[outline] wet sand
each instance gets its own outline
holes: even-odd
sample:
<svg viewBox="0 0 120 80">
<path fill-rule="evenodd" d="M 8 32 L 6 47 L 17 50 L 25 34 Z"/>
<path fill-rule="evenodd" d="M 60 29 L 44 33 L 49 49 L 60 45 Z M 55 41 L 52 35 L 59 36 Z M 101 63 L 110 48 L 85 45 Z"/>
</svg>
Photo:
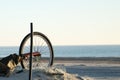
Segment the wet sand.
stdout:
<svg viewBox="0 0 120 80">
<path fill-rule="evenodd" d="M 80 58 L 55 58 L 54 65 L 59 65 L 61 64 L 65 66 L 67 72 L 73 74 L 77 74 L 81 77 L 86 80 L 120 80 L 120 58 L 108 57 L 110 58 L 100 57 L 98 58 L 94 57 L 88 58 L 90 57 L 84 57 Z"/>
<path fill-rule="evenodd" d="M 102 57 L 97 58 L 95 57 L 89 58 L 91 57 L 82 57 L 78 58 L 55 58 L 54 61 L 54 65 L 52 66 L 57 66 L 59 67 L 66 72 L 70 74 L 78 75 L 79 77 L 79 79 L 77 80 L 83 80 L 81 79 L 86 80 L 120 80 L 120 58 L 116 58 L 112 57 L 108 58 Z M 11 75 L 9 78 L 6 78 L 0 77 L 0 79 L 7 80 L 11 80 L 15 79 L 16 80 L 20 80 L 18 79 L 23 77 L 21 76 L 26 76 L 24 77 L 28 76 L 28 72 L 24 73 L 16 74 Z M 35 74 L 34 76 L 36 76 Z"/>
</svg>

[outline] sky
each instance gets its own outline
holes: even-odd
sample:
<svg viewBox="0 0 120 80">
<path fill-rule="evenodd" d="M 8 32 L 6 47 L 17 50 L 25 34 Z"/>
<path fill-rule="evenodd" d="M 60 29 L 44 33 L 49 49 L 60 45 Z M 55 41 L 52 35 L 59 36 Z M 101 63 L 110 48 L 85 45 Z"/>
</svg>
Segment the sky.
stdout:
<svg viewBox="0 0 120 80">
<path fill-rule="evenodd" d="M 0 0 L 0 46 L 11 46 L 15 45 L 19 46 L 24 36 L 30 32 L 30 23 L 33 22 L 34 30 L 34 31 L 38 31 L 44 33 L 51 41 L 53 45 L 111 45 L 115 44 L 119 45 L 120 43 L 120 4 L 120 0 L 18 0 Z"/>
</svg>

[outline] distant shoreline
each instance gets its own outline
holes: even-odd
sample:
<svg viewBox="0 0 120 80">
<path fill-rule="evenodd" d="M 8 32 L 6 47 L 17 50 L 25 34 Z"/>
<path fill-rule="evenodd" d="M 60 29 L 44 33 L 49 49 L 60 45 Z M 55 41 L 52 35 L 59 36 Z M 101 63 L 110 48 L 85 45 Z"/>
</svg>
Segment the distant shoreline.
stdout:
<svg viewBox="0 0 120 80">
<path fill-rule="evenodd" d="M 54 60 L 99 60 L 97 61 L 101 60 L 105 60 L 110 61 L 108 60 L 119 61 L 120 59 L 120 57 L 54 57 Z M 2 58 L 4 57 L 0 57 L 0 59 Z"/>
<path fill-rule="evenodd" d="M 88 63 L 91 62 L 89 63 L 95 62 L 108 63 L 120 63 L 120 57 L 55 57 L 54 60 L 55 63 L 60 62 L 64 62 L 73 63 L 71 62 L 80 63 L 82 62 L 85 63 L 83 62 Z"/>
<path fill-rule="evenodd" d="M 93 59 L 100 60 L 120 60 L 120 57 L 56 57 L 53 59 L 68 59 L 81 60 L 89 60 L 87 59 L 91 60 L 95 60 Z"/>
<path fill-rule="evenodd" d="M 90 63 L 94 62 L 97 63 L 95 62 L 106 63 L 120 63 L 120 57 L 55 57 L 54 60 L 55 63 L 60 63 L 58 62 L 62 63 L 60 62 L 70 63 L 74 63 L 72 62 L 78 63 L 82 63 L 80 62 L 86 63 Z M 1 60 L 3 58 L 1 57 L 0 57 Z"/>
</svg>

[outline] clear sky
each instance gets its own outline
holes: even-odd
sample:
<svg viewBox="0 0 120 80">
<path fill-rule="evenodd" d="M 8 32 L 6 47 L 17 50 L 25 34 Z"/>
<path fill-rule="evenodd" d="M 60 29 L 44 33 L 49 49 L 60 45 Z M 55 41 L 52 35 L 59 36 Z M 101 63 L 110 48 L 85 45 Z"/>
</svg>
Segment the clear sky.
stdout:
<svg viewBox="0 0 120 80">
<path fill-rule="evenodd" d="M 0 0 L 0 45 L 2 46 L 15 45 L 19 45 L 24 36 L 28 33 L 29 33 L 29 28 L 30 22 L 33 22 L 34 26 L 34 31 L 39 31 L 47 35 L 53 44 L 54 45 L 82 45 L 111 44 L 120 44 L 120 0 Z"/>
</svg>

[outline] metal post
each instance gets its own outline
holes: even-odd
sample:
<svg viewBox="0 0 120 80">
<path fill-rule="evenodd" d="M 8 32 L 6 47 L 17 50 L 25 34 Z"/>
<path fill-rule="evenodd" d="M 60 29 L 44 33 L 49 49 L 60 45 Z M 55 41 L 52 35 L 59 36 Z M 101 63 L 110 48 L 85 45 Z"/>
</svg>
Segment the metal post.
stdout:
<svg viewBox="0 0 120 80">
<path fill-rule="evenodd" d="M 29 64 L 30 62 L 29 69 L 29 80 L 32 80 L 32 54 L 33 50 L 32 52 L 33 46 L 33 23 L 30 23 L 30 29 L 31 33 L 30 46 L 30 60 Z"/>
</svg>

